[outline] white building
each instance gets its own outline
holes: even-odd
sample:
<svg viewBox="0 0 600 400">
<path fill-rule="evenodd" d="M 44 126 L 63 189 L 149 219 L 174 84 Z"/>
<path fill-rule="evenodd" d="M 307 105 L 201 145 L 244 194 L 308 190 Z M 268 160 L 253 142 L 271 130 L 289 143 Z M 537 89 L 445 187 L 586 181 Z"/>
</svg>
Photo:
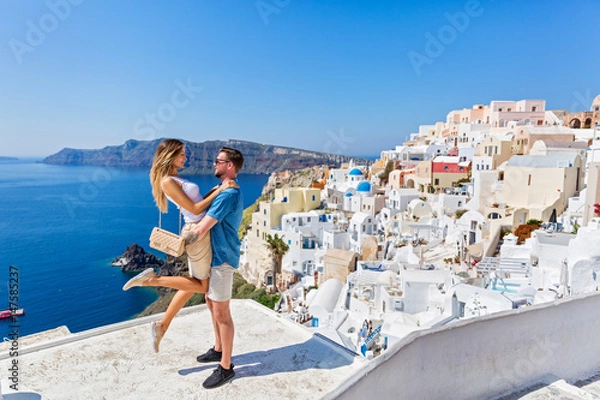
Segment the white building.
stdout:
<svg viewBox="0 0 600 400">
<path fill-rule="evenodd" d="M 362 243 L 366 237 L 376 235 L 377 231 L 377 221 L 375 217 L 364 213 L 359 212 L 354 214 L 349 224 L 348 231 L 350 235 L 350 250 L 360 254 L 362 253 Z"/>
</svg>

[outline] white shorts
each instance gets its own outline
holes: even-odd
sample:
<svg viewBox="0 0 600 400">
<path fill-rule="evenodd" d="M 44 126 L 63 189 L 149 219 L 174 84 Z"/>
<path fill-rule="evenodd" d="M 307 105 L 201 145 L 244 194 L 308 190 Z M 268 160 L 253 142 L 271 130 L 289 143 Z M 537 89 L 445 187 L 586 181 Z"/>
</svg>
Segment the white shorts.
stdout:
<svg viewBox="0 0 600 400">
<path fill-rule="evenodd" d="M 208 232 L 202 237 L 184 248 L 188 256 L 188 265 L 190 276 L 200 280 L 209 278 L 211 274 L 212 248 L 211 245 L 210 232 Z M 186 223 L 181 232 L 181 236 L 184 237 L 191 229 L 195 227 L 197 223 Z"/>
<path fill-rule="evenodd" d="M 222 302 L 230 300 L 232 296 L 233 275 L 235 270 L 232 266 L 226 263 L 212 268 L 211 277 L 207 297 L 213 301 L 218 302 Z"/>
</svg>

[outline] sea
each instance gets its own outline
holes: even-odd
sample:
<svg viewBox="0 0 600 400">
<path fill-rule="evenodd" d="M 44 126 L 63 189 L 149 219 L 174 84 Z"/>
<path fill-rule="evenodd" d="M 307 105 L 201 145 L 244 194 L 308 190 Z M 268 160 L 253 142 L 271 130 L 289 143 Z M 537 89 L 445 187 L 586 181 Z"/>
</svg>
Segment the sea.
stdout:
<svg viewBox="0 0 600 400">
<path fill-rule="evenodd" d="M 164 254 L 149 248 L 148 239 L 152 228 L 157 225 L 159 213 L 153 201 L 147 169 L 130 169 L 84 166 L 61 166 L 44 164 L 35 159 L 20 159 L 15 161 L 1 160 L 0 168 L 0 310 L 15 306 L 25 309 L 26 314 L 14 321 L 10 319 L 0 320 L 0 339 L 16 333 L 23 336 L 66 325 L 71 332 L 78 332 L 134 318 L 159 296 L 152 288 L 135 288 L 125 292 L 120 287 L 135 274 L 122 272 L 119 267 L 111 266 L 112 261 L 134 243 L 141 245 L 144 249 L 164 259 Z M 244 197 L 245 208 L 249 206 L 259 197 L 269 175 L 242 174 L 237 178 Z M 211 175 L 185 176 L 198 184 L 203 194 L 218 183 L 218 179 Z M 179 211 L 171 204 L 168 213 L 163 215 L 163 227 L 177 231 Z"/>
</svg>

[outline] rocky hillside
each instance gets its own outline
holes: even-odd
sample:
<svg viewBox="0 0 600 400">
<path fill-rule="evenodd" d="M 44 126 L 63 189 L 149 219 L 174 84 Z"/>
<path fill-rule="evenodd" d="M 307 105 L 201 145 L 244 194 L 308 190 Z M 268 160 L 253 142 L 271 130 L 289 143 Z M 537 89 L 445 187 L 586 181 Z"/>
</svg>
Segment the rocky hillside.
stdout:
<svg viewBox="0 0 600 400">
<path fill-rule="evenodd" d="M 235 140 L 227 141 L 208 141 L 200 143 L 186 142 L 188 157 L 187 167 L 180 172 L 187 175 L 200 174 L 209 174 L 213 172 L 213 162 L 219 149 L 224 146 L 232 147 L 240 150 L 245 158 L 244 173 L 269 173 L 287 170 L 296 170 L 317 165 L 339 166 L 341 163 L 349 161 L 351 157 L 278 146 Z M 82 165 L 149 168 L 157 145 L 164 139 L 158 139 L 153 141 L 145 141 L 129 140 L 122 145 L 116 146 L 109 146 L 98 150 L 64 149 L 44 159 L 42 163 L 66 165 Z M 366 164 L 369 160 L 355 159 L 355 161 Z"/>
<path fill-rule="evenodd" d="M 319 182 L 324 178 L 328 169 L 325 165 L 317 166 L 319 165 L 305 168 L 295 171 L 286 170 L 286 171 L 272 173 L 269 178 L 262 191 L 263 196 L 271 192 L 277 188 L 300 187 L 310 187 L 315 182 Z"/>
</svg>

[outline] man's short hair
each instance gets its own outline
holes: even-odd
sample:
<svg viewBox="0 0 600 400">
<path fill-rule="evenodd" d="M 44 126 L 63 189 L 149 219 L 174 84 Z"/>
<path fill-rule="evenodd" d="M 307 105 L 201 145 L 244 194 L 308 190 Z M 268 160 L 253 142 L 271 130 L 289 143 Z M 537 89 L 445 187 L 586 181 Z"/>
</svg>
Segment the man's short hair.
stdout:
<svg viewBox="0 0 600 400">
<path fill-rule="evenodd" d="M 227 159 L 233 163 L 237 173 L 242 169 L 244 162 L 244 158 L 242 154 L 239 150 L 227 147 L 223 147 L 219 150 L 219 154 L 221 152 L 227 154 Z"/>
</svg>

